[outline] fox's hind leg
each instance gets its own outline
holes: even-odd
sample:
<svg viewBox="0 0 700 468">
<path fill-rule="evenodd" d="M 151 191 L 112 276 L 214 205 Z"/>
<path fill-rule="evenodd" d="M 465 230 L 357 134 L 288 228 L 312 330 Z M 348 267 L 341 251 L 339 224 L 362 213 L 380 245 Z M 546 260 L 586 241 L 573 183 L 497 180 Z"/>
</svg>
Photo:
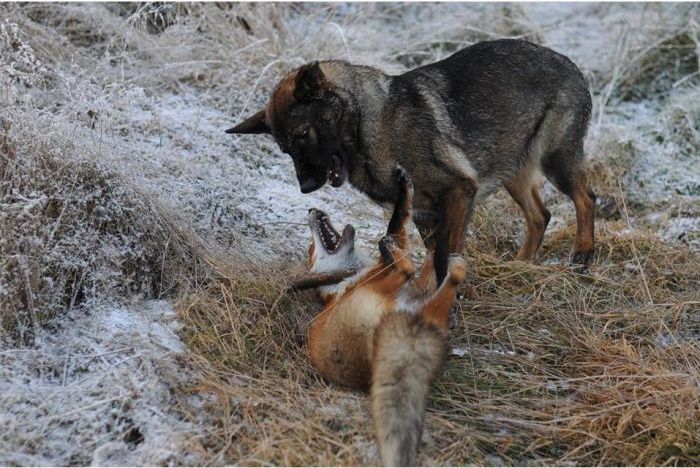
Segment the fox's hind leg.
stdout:
<svg viewBox="0 0 700 468">
<path fill-rule="evenodd" d="M 394 172 L 394 177 L 398 186 L 398 195 L 394 205 L 394 210 L 387 229 L 387 235 L 393 236 L 397 244 L 400 249 L 406 249 L 408 238 L 408 224 L 412 217 L 413 197 L 414 190 L 413 185 L 406 172 L 401 166 L 397 166 Z"/>
<path fill-rule="evenodd" d="M 433 261 L 433 256 L 432 252 L 428 251 L 424 262 L 420 270 L 419 276 L 415 279 L 414 284 L 415 288 L 426 293 L 435 291 L 437 287 Z"/>
<path fill-rule="evenodd" d="M 405 171 L 400 165 L 394 170 L 394 177 L 398 186 L 398 195 L 394 205 L 394 210 L 387 229 L 387 234 L 379 241 L 379 249 L 384 265 L 389 268 L 403 272 L 408 277 L 412 277 L 415 273 L 415 268 L 406 249 L 408 242 L 408 224 L 412 216 L 413 194 L 413 185 Z"/>
<path fill-rule="evenodd" d="M 447 331 L 449 327 L 451 311 L 458 287 L 464 279 L 466 274 L 466 264 L 463 258 L 456 254 L 449 255 L 447 275 L 435 293 L 433 293 L 421 307 L 419 314 L 425 322 L 433 324 L 443 331 Z"/>
<path fill-rule="evenodd" d="M 541 175 L 532 164 L 522 169 L 516 177 L 504 184 L 507 190 L 523 211 L 526 222 L 526 232 L 524 241 L 516 257 L 517 260 L 532 260 L 540 246 L 551 215 L 544 205 L 539 192 Z"/>
<path fill-rule="evenodd" d="M 594 240 L 594 233 L 595 195 L 588 185 L 583 162 L 583 148 L 581 143 L 573 153 L 560 149 L 546 156 L 541 163 L 547 177 L 553 184 L 573 201 L 576 209 L 577 231 L 571 260 L 572 264 L 588 265 L 593 260 Z"/>
</svg>

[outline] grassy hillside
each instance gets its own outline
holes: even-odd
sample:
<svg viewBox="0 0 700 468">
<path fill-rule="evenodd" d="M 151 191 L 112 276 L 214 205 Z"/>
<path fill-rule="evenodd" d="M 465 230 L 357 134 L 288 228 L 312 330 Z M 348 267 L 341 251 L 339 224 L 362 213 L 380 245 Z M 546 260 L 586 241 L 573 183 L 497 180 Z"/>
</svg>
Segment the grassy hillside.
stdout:
<svg viewBox="0 0 700 468">
<path fill-rule="evenodd" d="M 422 464 L 696 465 L 700 463 L 700 142 L 699 7 L 692 4 L 0 4 L 0 412 L 0 464 L 132 464 L 353 465 L 378 463 L 366 397 L 325 383 L 305 358 L 305 329 L 320 307 L 311 294 L 285 295 L 288 278 L 303 271 L 309 239 L 304 215 L 311 206 L 329 211 L 336 223 L 353 223 L 364 246 L 373 250 L 388 220 L 381 208 L 347 186 L 300 195 L 290 159 L 269 138 L 231 137 L 222 131 L 260 108 L 281 74 L 312 59 L 341 58 L 398 73 L 441 58 L 477 41 L 511 36 L 543 44 L 569 56 L 585 72 L 595 104 L 586 144 L 593 188 L 598 193 L 595 264 L 584 274 L 566 266 L 576 226 L 571 202 L 546 184 L 542 194 L 553 216 L 536 263 L 513 261 L 525 229 L 518 208 L 503 192 L 477 207 L 466 251 L 470 270 L 458 303 L 458 322 L 450 337 L 451 356 L 432 393 L 419 459 Z"/>
</svg>

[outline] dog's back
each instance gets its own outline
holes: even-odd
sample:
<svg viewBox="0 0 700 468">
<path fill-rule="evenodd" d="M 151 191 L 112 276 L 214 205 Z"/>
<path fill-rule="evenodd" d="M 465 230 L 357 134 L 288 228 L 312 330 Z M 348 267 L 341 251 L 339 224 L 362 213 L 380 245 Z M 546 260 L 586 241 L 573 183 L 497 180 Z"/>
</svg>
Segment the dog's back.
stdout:
<svg viewBox="0 0 700 468">
<path fill-rule="evenodd" d="M 387 145 L 393 147 L 410 135 L 411 142 L 401 161 L 415 180 L 429 179 L 440 186 L 438 179 L 454 179 L 453 174 L 477 179 L 480 195 L 487 195 L 494 189 L 515 176 L 531 157 L 539 161 L 550 151 L 561 145 L 576 145 L 584 136 L 590 114 L 591 100 L 582 74 L 569 59 L 549 49 L 518 40 L 500 40 L 475 44 L 441 61 L 421 67 L 394 78 L 391 85 L 387 119 L 397 123 L 388 138 L 397 141 Z M 426 165 L 425 154 L 437 155 Z"/>
</svg>

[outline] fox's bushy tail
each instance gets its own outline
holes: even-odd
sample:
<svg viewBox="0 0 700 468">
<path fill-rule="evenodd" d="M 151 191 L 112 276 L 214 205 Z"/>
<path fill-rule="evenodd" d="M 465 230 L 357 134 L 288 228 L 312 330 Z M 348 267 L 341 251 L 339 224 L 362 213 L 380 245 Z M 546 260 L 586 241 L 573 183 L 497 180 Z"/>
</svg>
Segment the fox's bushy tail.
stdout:
<svg viewBox="0 0 700 468">
<path fill-rule="evenodd" d="M 374 354 L 371 393 L 372 413 L 381 460 L 385 466 L 414 466 L 422 432 L 426 403 L 431 383 L 441 370 L 445 358 L 446 344 L 445 335 L 435 326 L 425 323 L 420 317 L 407 314 L 391 314 L 383 319 L 375 333 L 374 342 Z"/>
</svg>

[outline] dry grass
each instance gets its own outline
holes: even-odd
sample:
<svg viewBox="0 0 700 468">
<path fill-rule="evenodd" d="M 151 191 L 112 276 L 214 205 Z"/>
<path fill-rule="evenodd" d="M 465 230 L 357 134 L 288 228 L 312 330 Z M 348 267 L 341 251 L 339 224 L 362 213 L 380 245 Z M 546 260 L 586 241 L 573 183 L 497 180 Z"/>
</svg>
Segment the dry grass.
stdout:
<svg viewBox="0 0 700 468">
<path fill-rule="evenodd" d="M 178 309 L 180 317 L 186 325 L 186 342 L 203 373 L 200 386 L 191 391 L 216 395 L 209 408 L 212 429 L 204 444 L 209 449 L 204 459 L 215 464 L 266 464 L 303 465 L 311 462 L 330 465 L 338 462 L 339 457 L 349 464 L 364 464 L 354 442 L 358 433 L 367 441 L 371 440 L 369 426 L 362 428 L 366 420 L 359 395 L 353 395 L 322 382 L 306 358 L 304 343 L 306 329 L 317 305 L 305 295 L 289 297 L 284 293 L 285 285 L 277 275 L 270 275 L 266 268 L 242 270 L 238 260 L 235 271 L 219 266 L 214 269 L 221 274 L 183 296 Z M 200 416 L 193 413 L 192 418 L 198 420 Z"/>
<path fill-rule="evenodd" d="M 700 453 L 700 314 L 700 258 L 688 249 L 672 247 L 645 233 L 620 236 L 620 222 L 600 222 L 597 231 L 597 263 L 588 274 L 579 274 L 560 264 L 544 265 L 501 260 L 494 235 L 477 234 L 466 251 L 473 267 L 459 304 L 459 326 L 452 331 L 451 346 L 465 351 L 464 356 L 452 356 L 434 389 L 419 461 L 425 464 L 482 464 L 697 465 Z M 351 465 L 376 463 L 367 405 L 362 395 L 328 387 L 305 359 L 304 330 L 319 305 L 309 295 L 285 297 L 283 278 L 300 270 L 280 265 L 232 272 L 220 267 L 221 277 L 182 297 L 179 312 L 189 332 L 186 341 L 205 373 L 198 391 L 213 393 L 214 428 L 206 440 L 210 463 Z M 565 257 L 572 242 L 573 225 L 549 234 L 545 257 Z M 497 224 L 482 213 L 484 223 Z"/>
</svg>

